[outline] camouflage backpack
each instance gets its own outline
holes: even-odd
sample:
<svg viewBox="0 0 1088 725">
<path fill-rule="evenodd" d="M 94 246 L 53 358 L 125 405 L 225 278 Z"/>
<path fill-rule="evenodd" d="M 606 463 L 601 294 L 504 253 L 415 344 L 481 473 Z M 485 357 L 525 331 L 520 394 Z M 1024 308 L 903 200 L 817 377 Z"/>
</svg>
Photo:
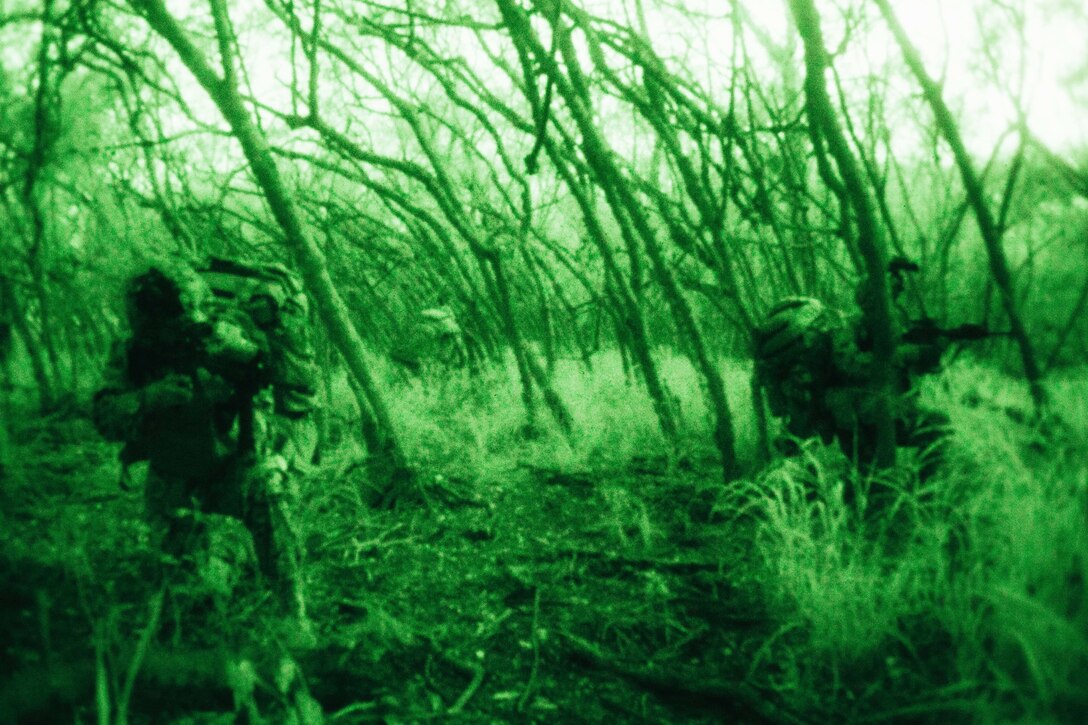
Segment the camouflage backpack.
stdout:
<svg viewBox="0 0 1088 725">
<path fill-rule="evenodd" d="M 808 297 L 788 297 L 779 301 L 768 313 L 754 331 L 754 351 L 756 375 L 765 392 L 772 415 L 789 418 L 793 432 L 799 435 L 810 435 L 821 427 L 823 401 L 821 392 L 834 368 L 834 336 L 846 324 L 839 314 L 816 299 Z"/>
<path fill-rule="evenodd" d="M 213 257 L 198 273 L 211 292 L 211 299 L 206 301 L 205 307 L 213 324 L 225 322 L 244 331 L 260 347 L 264 360 L 263 382 L 272 387 L 275 413 L 292 418 L 303 417 L 315 407 L 317 371 L 314 352 L 310 337 L 308 303 L 299 278 L 282 265 L 245 262 Z"/>
<path fill-rule="evenodd" d="M 815 362 L 813 356 L 821 357 L 826 352 L 822 349 L 830 332 L 842 326 L 844 322 L 838 314 L 816 299 L 808 297 L 787 297 L 776 303 L 757 327 L 754 334 L 756 365 L 772 377 L 780 377 L 788 374 L 798 366 L 805 366 Z"/>
</svg>

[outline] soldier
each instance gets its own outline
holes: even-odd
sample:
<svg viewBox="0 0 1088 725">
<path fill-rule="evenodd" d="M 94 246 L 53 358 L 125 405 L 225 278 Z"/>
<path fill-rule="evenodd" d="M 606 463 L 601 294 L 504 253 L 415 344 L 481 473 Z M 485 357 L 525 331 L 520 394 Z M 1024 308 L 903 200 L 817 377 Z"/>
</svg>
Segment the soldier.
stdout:
<svg viewBox="0 0 1088 725">
<path fill-rule="evenodd" d="M 427 335 L 432 340 L 434 356 L 438 362 L 447 367 L 460 368 L 468 364 L 469 356 L 462 330 L 450 306 L 444 306 L 426 309 L 419 314 Z"/>
<path fill-rule="evenodd" d="M 771 413 L 785 420 L 786 430 L 796 438 L 818 437 L 827 444 L 836 439 L 844 452 L 865 464 L 875 459 L 876 441 L 874 362 L 864 314 L 851 318 L 810 297 L 789 297 L 776 304 L 755 333 L 756 375 L 766 393 Z M 897 314 L 894 333 L 898 342 L 894 364 L 896 371 L 896 398 L 893 405 L 897 444 L 925 449 L 938 441 L 947 419 L 941 414 L 920 408 L 913 388 L 916 377 L 938 369 L 946 337 L 910 335 L 898 298 L 903 283 L 893 268 L 893 284 Z M 864 280 L 858 288 L 857 301 L 864 311 L 869 286 Z"/>
<path fill-rule="evenodd" d="M 302 550 L 290 514 L 294 486 L 314 452 L 316 433 L 309 415 L 314 407 L 316 373 L 306 327 L 306 301 L 294 277 L 278 266 L 253 267 L 215 259 L 200 275 L 186 268 L 170 275 L 156 267 L 132 279 L 125 299 L 132 338 L 115 348 L 102 390 L 94 397 L 94 424 L 108 439 L 125 442 L 121 455 L 126 483 L 128 466 L 137 461 L 148 460 L 145 494 L 148 519 L 163 551 L 179 559 L 189 551 L 202 528 L 190 509 L 240 518 L 252 535 L 260 571 L 275 587 L 283 602 L 302 619 L 306 616 L 299 569 Z"/>
<path fill-rule="evenodd" d="M 755 333 L 755 354 L 756 376 L 765 393 L 771 414 L 784 420 L 787 431 L 797 438 L 819 437 L 828 444 L 835 436 L 834 417 L 828 409 L 825 392 L 847 381 L 835 365 L 835 338 L 841 338 L 845 320 L 833 310 L 814 298 L 804 297 L 790 297 L 782 300 L 773 307 Z"/>
<path fill-rule="evenodd" d="M 390 352 L 390 358 L 415 376 L 421 376 L 428 367 L 436 366 L 441 369 L 458 369 L 473 366 L 473 356 L 466 337 L 452 309 L 447 305 L 420 310 L 414 322 L 408 325 L 404 335 L 395 343 Z"/>
</svg>

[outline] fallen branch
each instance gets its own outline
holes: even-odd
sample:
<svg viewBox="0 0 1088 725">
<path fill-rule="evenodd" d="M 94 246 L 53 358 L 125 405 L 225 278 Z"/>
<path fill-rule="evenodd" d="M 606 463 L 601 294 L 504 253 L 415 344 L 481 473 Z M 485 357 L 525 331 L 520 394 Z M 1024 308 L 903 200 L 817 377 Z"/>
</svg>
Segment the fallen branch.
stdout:
<svg viewBox="0 0 1088 725">
<path fill-rule="evenodd" d="M 616 674 L 666 698 L 681 699 L 690 705 L 700 701 L 715 710 L 716 715 L 726 721 L 768 723 L 795 725 L 805 722 L 802 718 L 773 703 L 754 687 L 745 683 L 731 683 L 716 679 L 703 679 L 693 676 L 660 672 L 652 668 L 637 667 L 623 663 L 585 639 L 569 633 L 561 633 L 576 657 L 595 668 Z"/>
<path fill-rule="evenodd" d="M 718 572 L 726 564 L 722 561 L 716 560 L 709 561 L 666 559 L 647 557 L 633 557 L 617 554 L 613 551 L 570 547 L 564 548 L 545 548 L 541 547 L 534 551 L 513 553 L 513 558 L 528 559 L 535 561 L 550 560 L 560 560 L 572 557 L 599 561 L 616 566 L 626 566 L 639 569 L 647 569 L 668 570 L 673 572 L 689 574 L 706 571 Z"/>
<path fill-rule="evenodd" d="M 541 596 L 539 586 L 534 590 L 533 613 L 531 624 L 531 639 L 533 651 L 533 659 L 529 678 L 522 694 L 517 703 L 517 712 L 523 712 L 535 691 L 540 661 L 540 640 L 538 626 L 540 603 Z"/>
</svg>

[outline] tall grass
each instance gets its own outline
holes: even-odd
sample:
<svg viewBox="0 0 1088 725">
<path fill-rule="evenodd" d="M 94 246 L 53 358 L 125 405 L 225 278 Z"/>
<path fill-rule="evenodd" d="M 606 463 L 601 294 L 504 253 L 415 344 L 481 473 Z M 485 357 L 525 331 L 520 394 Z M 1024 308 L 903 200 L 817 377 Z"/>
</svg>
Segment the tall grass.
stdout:
<svg viewBox="0 0 1088 725">
<path fill-rule="evenodd" d="M 1088 417 L 1088 377 L 1083 372 L 1051 383 L 1052 409 L 1040 420 L 1033 420 L 1028 393 L 1022 383 L 990 369 L 964 360 L 923 385 L 923 403 L 949 415 L 950 433 L 939 472 L 921 481 L 918 459 L 910 457 L 882 486 L 897 492 L 877 510 L 865 495 L 872 482 L 860 477 L 838 449 L 809 442 L 798 457 L 779 462 L 740 487 L 757 491 L 758 526 L 753 559 L 777 629 L 755 656 L 750 668 L 813 710 L 860 716 L 864 711 L 926 718 L 947 710 L 978 719 L 1066 719 L 1088 706 Z M 574 434 L 567 439 L 539 412 L 543 433 L 527 438 L 513 361 L 474 377 L 463 371 L 431 370 L 414 379 L 376 363 L 391 395 L 395 423 L 411 460 L 420 467 L 473 480 L 499 479 L 521 466 L 591 471 L 620 468 L 665 449 L 646 391 L 624 377 L 617 353 L 598 354 L 592 372 L 571 361 L 559 364 L 552 381 L 574 417 Z M 695 371 L 684 358 L 660 350 L 660 370 L 679 413 L 681 444 L 687 454 L 713 460 L 710 419 Z M 744 364 L 722 362 L 742 458 L 754 460 L 756 433 Z M 333 400 L 351 401 L 343 381 Z"/>
<path fill-rule="evenodd" d="M 568 439 L 552 424 L 541 402 L 536 418 L 543 429 L 540 435 L 526 438 L 523 430 L 526 418 L 519 391 L 514 360 L 476 375 L 461 370 L 425 369 L 421 377 L 410 377 L 385 360 L 374 361 L 377 374 L 387 385 L 395 425 L 410 458 L 416 465 L 470 478 L 501 475 L 518 466 L 583 470 L 596 470 L 627 465 L 633 460 L 662 453 L 666 446 L 648 395 L 639 383 L 625 379 L 619 354 L 612 350 L 596 355 L 592 372 L 575 361 L 559 361 L 552 382 L 574 418 L 574 432 Z M 712 458 L 711 422 L 696 372 L 687 359 L 661 349 L 658 355 L 661 374 L 679 412 L 681 447 L 693 455 Z M 740 454 L 750 460 L 755 449 L 756 435 L 748 390 L 748 371 L 743 364 L 723 360 L 720 367 L 730 389 Z M 332 401 L 344 417 L 350 417 L 354 403 L 346 382 L 340 378 L 333 383 Z"/>
<path fill-rule="evenodd" d="M 880 511 L 861 512 L 865 501 L 847 505 L 840 491 L 856 483 L 835 452 L 814 447 L 804 458 L 774 468 L 763 477 L 762 520 L 758 542 L 766 592 L 782 622 L 782 640 L 764 651 L 789 660 L 780 684 L 834 708 L 852 699 L 868 699 L 919 714 L 919 697 L 935 709 L 955 707 L 977 718 L 1068 719 L 1088 707 L 1088 468 L 1088 420 L 1083 407 L 1088 381 L 1074 377 L 1051 385 L 1053 407 L 1043 419 L 1033 422 L 1026 390 L 1020 384 L 980 366 L 963 363 L 926 385 L 924 400 L 951 416 L 951 438 L 940 473 L 921 484 L 908 466 L 896 501 Z"/>
</svg>

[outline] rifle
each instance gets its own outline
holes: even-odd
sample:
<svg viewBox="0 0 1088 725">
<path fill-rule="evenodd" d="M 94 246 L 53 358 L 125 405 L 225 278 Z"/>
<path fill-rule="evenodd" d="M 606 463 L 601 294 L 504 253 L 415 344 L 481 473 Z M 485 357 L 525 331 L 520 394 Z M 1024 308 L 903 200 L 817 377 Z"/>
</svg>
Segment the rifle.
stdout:
<svg viewBox="0 0 1088 725">
<path fill-rule="evenodd" d="M 237 325 L 227 320 L 216 323 L 193 323 L 195 341 L 189 374 L 196 375 L 198 369 L 202 368 L 224 379 L 233 391 L 238 405 L 238 451 L 244 455 L 252 455 L 256 450 L 256 440 L 254 398 L 261 390 L 270 384 L 267 363 L 259 345 L 246 337 L 246 333 Z"/>
<path fill-rule="evenodd" d="M 249 453 L 255 451 L 254 397 L 271 383 L 267 362 L 259 346 L 248 338 L 239 326 L 229 321 L 212 322 L 184 319 L 175 321 L 166 335 L 153 340 L 136 337 L 128 352 L 127 373 L 130 380 L 138 386 L 157 380 L 165 373 L 175 373 L 189 378 L 198 393 L 207 383 L 209 373 L 225 381 L 231 392 L 231 398 L 237 406 L 239 451 Z M 139 441 L 130 441 L 122 451 L 122 459 L 139 460 L 145 456 Z"/>
<path fill-rule="evenodd" d="M 974 341 L 985 339 L 990 337 L 1007 336 L 1012 333 L 1004 331 L 992 331 L 982 325 L 974 323 L 967 323 L 948 329 L 938 327 L 930 317 L 915 322 L 902 336 L 901 341 L 908 343 L 922 345 L 932 345 L 944 343 Z"/>
<path fill-rule="evenodd" d="M 192 323 L 195 329 L 194 362 L 197 367 L 203 367 L 227 380 L 237 389 L 253 394 L 269 384 L 266 361 L 259 345 L 248 337 L 245 331 L 238 325 L 230 321 L 222 321 L 215 323 Z"/>
</svg>

